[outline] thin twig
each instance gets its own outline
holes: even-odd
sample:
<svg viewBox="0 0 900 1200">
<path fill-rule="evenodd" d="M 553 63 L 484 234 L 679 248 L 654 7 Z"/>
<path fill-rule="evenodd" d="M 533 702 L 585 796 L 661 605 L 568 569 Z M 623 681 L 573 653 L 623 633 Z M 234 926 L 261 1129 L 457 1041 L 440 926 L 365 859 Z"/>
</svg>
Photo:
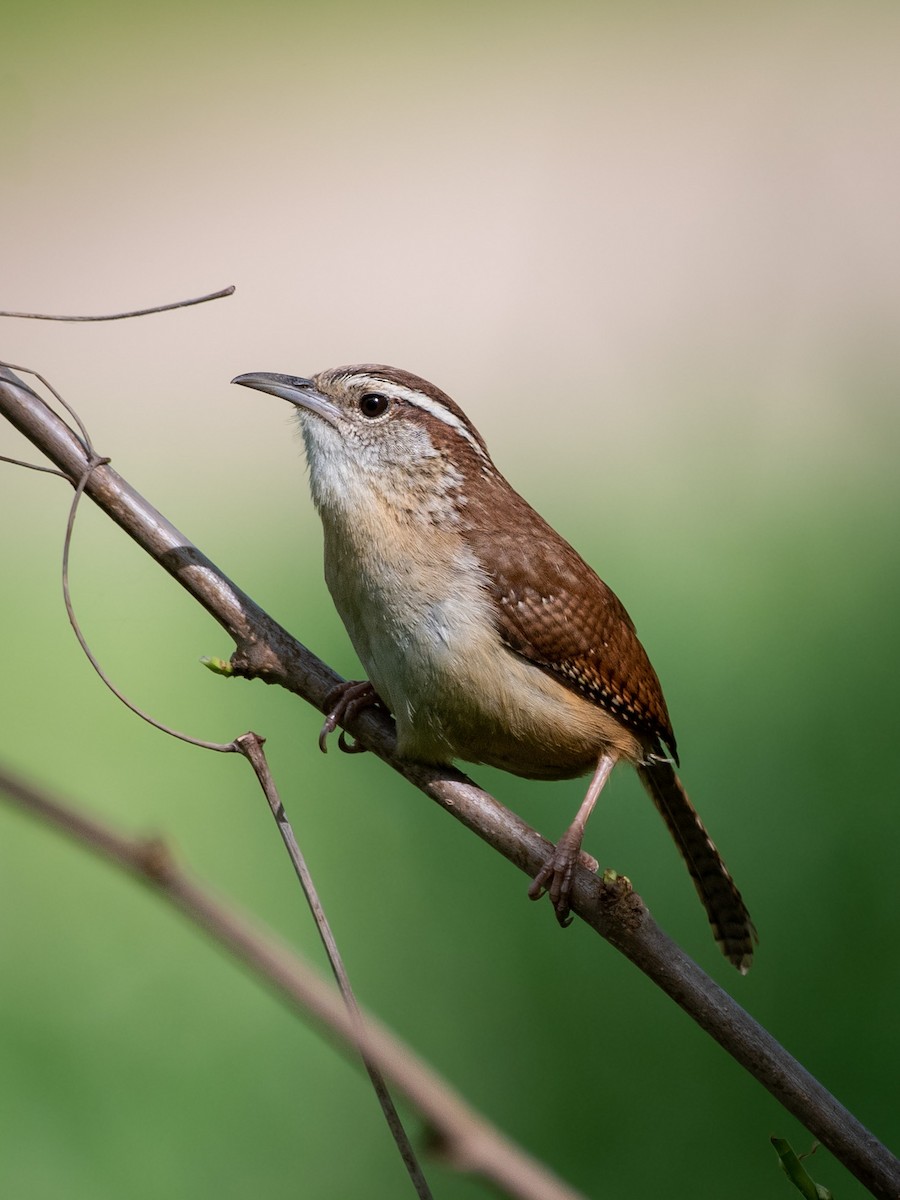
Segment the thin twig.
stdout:
<svg viewBox="0 0 900 1200">
<path fill-rule="evenodd" d="M 443 1156 L 451 1167 L 478 1174 L 516 1200 L 585 1200 L 581 1196 L 477 1114 L 452 1088 L 371 1015 L 348 1012 L 340 995 L 295 951 L 284 946 L 235 907 L 214 898 L 205 887 L 191 879 L 160 841 L 128 837 L 0 768 L 0 792 L 8 796 L 18 808 L 58 828 L 84 848 L 142 880 L 282 996 L 293 1010 L 329 1033 L 345 1049 L 373 1063 L 409 1101 L 434 1132 Z"/>
<path fill-rule="evenodd" d="M 250 762 L 265 795 L 313 917 L 338 986 L 350 1016 L 359 1028 L 359 1042 L 362 1059 L 390 1130 L 418 1195 L 423 1200 L 431 1200 L 432 1194 L 415 1152 L 391 1097 L 381 1071 L 365 1050 L 361 1028 L 362 1020 L 359 1006 L 348 977 L 344 963 L 312 878 L 281 801 L 262 746 L 264 740 L 256 733 L 245 733 L 235 740 L 235 746 Z"/>
<path fill-rule="evenodd" d="M 0 368 L 4 368 L 11 372 L 17 371 L 30 375 L 40 383 L 54 398 L 57 402 L 69 415 L 78 427 L 79 435 L 88 454 L 94 453 L 94 451 L 89 434 L 78 413 L 68 403 L 47 378 L 32 368 L 7 362 L 0 362 Z"/>
<path fill-rule="evenodd" d="M 63 479 L 69 478 L 65 474 L 55 468 L 31 463 L 0 454 L 0 461 L 12 465 L 42 473 L 52 474 Z"/>
<path fill-rule="evenodd" d="M 85 425 L 75 411 L 46 378 L 31 369 L 2 363 L 0 371 L 4 373 L 20 370 L 32 375 L 47 389 L 72 418 L 78 428 L 78 434 L 62 420 L 61 423 L 75 440 L 82 444 L 86 458 L 84 469 L 76 484 L 67 520 L 62 557 L 62 584 L 65 608 L 74 633 L 85 656 L 105 686 L 131 711 L 147 723 L 160 731 L 197 747 L 224 753 L 236 752 L 237 748 L 234 743 L 221 744 L 202 740 L 169 727 L 143 710 L 120 690 L 107 674 L 87 642 L 75 613 L 69 585 L 69 559 L 75 520 L 81 498 L 93 471 L 99 466 L 106 465 L 110 460 L 97 455 Z M 56 475 L 71 482 L 71 476 L 62 471 L 0 456 L 0 461 Z M 29 394 L 43 406 L 44 402 L 29 388 Z"/>
<path fill-rule="evenodd" d="M 0 311 L 0 317 L 68 322 L 104 322 L 145 316 L 200 304 L 230 296 L 235 292 L 234 284 L 220 290 L 194 298 L 177 301 L 141 309 L 104 315 L 53 315 L 41 313 L 33 313 L 6 311 Z"/>
<path fill-rule="evenodd" d="M 98 467 L 108 464 L 109 459 L 98 456 L 91 449 L 86 468 L 76 487 L 70 508 L 66 526 L 62 560 L 62 585 L 65 609 L 70 623 L 81 648 L 93 669 L 105 685 L 122 704 L 144 721 L 161 732 L 199 748 L 225 753 L 237 752 L 237 745 L 233 742 L 223 744 L 200 739 L 168 726 L 142 709 L 123 692 L 111 679 L 91 649 L 84 635 L 74 609 L 69 584 L 69 559 L 75 519 L 81 497 L 93 471 Z"/>
<path fill-rule="evenodd" d="M 622 952 L 712 1036 L 868 1188 L 884 1200 L 895 1200 L 900 1189 L 900 1163 L 875 1137 L 659 928 L 635 893 L 626 894 L 579 867 L 574 881 L 572 911 Z M 238 646 L 232 659 L 237 674 L 284 686 L 325 712 L 327 696 L 342 679 L 273 620 L 108 465 L 94 469 L 85 490 L 92 499 L 211 613 Z M 393 722 L 377 709 L 368 709 L 349 722 L 347 731 L 533 879 L 552 849 L 550 843 L 457 770 L 412 764 L 398 757 Z M 0 410 L 76 484 L 85 466 L 84 451 L 63 424 L 48 414 L 25 385 L 0 369 Z"/>
</svg>

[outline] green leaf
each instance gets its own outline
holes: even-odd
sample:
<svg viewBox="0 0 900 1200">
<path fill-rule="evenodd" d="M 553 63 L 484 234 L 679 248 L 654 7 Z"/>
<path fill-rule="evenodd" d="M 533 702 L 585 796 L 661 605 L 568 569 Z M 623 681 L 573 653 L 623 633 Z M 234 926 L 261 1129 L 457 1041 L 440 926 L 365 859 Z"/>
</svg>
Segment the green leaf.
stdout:
<svg viewBox="0 0 900 1200">
<path fill-rule="evenodd" d="M 230 661 L 215 657 L 202 657 L 200 660 L 201 664 L 215 674 L 226 677 L 232 677 L 234 673 L 233 668 Z"/>
<path fill-rule="evenodd" d="M 806 1200 L 833 1200 L 833 1195 L 829 1189 L 814 1182 L 811 1178 L 787 1140 L 771 1136 L 770 1140 L 778 1156 L 780 1164 L 788 1178 L 799 1191 Z"/>
</svg>

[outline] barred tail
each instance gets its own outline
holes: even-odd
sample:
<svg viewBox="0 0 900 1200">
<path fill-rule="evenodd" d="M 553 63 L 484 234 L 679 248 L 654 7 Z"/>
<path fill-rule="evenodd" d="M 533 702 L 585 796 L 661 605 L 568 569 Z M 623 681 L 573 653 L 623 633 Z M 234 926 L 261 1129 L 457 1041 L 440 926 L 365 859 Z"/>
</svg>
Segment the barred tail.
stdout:
<svg viewBox="0 0 900 1200">
<path fill-rule="evenodd" d="M 754 945 L 758 940 L 755 928 L 740 894 L 718 851 L 707 833 L 689 799 L 672 765 L 665 759 L 654 759 L 636 768 L 641 780 L 665 821 L 684 859 L 709 918 L 716 940 L 726 957 L 744 974 L 751 965 Z"/>
</svg>

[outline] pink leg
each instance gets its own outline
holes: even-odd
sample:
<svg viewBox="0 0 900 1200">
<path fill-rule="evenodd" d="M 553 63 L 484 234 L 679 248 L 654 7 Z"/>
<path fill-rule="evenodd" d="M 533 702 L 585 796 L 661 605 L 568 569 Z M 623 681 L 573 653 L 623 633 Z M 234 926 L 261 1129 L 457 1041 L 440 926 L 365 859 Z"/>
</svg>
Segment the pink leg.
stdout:
<svg viewBox="0 0 900 1200">
<path fill-rule="evenodd" d="M 574 819 L 557 844 L 555 849 L 529 887 L 529 897 L 534 900 L 540 899 L 547 890 L 559 923 L 564 926 L 571 923 L 569 903 L 574 870 L 581 855 L 581 846 L 587 821 L 605 784 L 617 760 L 615 755 L 603 754 L 599 759 L 586 795 Z"/>
</svg>

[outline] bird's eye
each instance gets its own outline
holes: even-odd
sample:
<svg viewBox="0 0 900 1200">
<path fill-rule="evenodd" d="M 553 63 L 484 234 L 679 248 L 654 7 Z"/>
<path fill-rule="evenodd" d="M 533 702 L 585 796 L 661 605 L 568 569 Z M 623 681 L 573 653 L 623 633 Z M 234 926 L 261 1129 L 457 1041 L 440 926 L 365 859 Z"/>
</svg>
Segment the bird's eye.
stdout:
<svg viewBox="0 0 900 1200">
<path fill-rule="evenodd" d="M 360 397 L 359 404 L 360 410 L 364 416 L 370 419 L 374 419 L 384 414 L 389 406 L 389 400 L 385 395 L 377 393 L 366 393 Z"/>
</svg>

